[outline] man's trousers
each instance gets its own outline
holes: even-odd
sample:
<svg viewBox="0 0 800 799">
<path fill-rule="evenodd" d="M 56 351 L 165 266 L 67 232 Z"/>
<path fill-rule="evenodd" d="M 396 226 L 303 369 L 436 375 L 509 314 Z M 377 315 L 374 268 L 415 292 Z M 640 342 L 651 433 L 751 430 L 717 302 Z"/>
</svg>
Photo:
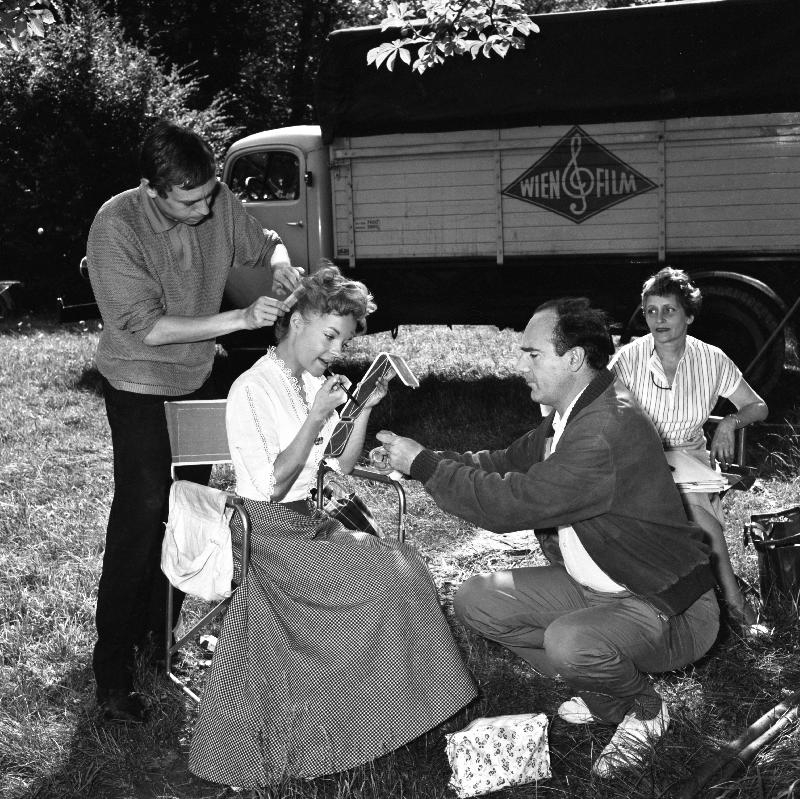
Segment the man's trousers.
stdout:
<svg viewBox="0 0 800 799">
<path fill-rule="evenodd" d="M 591 590 L 574 581 L 561 565 L 517 569 L 475 576 L 462 585 L 455 598 L 455 612 L 461 621 L 487 638 L 502 644 L 525 659 L 537 672 L 549 676 L 559 675 L 584 702 L 598 720 L 617 724 L 634 709 L 641 718 L 654 718 L 662 704 L 647 675 L 683 667 L 704 655 L 715 641 L 719 625 L 719 611 L 713 589 L 704 594 L 683 613 L 668 618 L 647 601 L 628 592 L 609 594 Z"/>
<path fill-rule="evenodd" d="M 166 636 L 166 579 L 160 569 L 160 555 L 168 509 L 171 457 L 164 407 L 165 400 L 212 399 L 215 393 L 210 381 L 188 396 L 167 396 L 141 394 L 118 390 L 103 380 L 106 408 L 112 439 L 114 466 L 114 493 L 109 516 L 96 611 L 97 641 L 94 651 L 93 664 L 97 686 L 102 689 L 132 689 L 134 650 L 156 647 L 159 654 Z M 210 474 L 210 466 L 182 468 L 180 478 L 207 484 Z M 176 591 L 175 618 L 180 611 L 183 595 Z"/>
</svg>

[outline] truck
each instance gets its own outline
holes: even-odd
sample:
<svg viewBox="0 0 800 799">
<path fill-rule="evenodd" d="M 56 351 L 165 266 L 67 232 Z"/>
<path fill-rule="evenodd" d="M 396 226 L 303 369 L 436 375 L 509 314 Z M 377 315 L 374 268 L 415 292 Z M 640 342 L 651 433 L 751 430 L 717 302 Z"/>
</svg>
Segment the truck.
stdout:
<svg viewBox="0 0 800 799">
<path fill-rule="evenodd" d="M 790 323 L 800 295 L 800 84 L 796 76 L 796 49 L 800 36 L 800 4 L 795 0 L 708 0 L 616 9 L 537 15 L 539 30 L 503 59 L 454 57 L 420 75 L 398 62 L 393 71 L 366 65 L 367 50 L 398 34 L 375 27 L 339 30 L 327 37 L 316 83 L 316 125 L 286 127 L 249 135 L 234 143 L 225 156 L 222 178 L 258 220 L 281 235 L 295 264 L 312 270 L 325 258 L 370 288 L 378 305 L 369 330 L 393 330 L 408 324 L 484 324 L 522 328 L 539 302 L 565 295 L 586 296 L 611 315 L 623 341 L 646 330 L 638 307 L 642 281 L 664 264 L 686 269 L 703 292 L 703 308 L 690 332 L 728 352 L 758 390 L 768 393 L 778 382 L 794 333 Z M 228 287 L 228 301 L 241 306 L 265 290 L 254 273 L 234 275 Z"/>
</svg>

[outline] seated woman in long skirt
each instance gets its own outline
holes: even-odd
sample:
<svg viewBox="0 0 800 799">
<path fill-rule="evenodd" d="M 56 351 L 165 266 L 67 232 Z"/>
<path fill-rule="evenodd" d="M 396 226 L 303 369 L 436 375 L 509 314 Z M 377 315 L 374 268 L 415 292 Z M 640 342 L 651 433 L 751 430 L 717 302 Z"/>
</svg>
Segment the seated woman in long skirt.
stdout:
<svg viewBox="0 0 800 799">
<path fill-rule="evenodd" d="M 439 605 L 436 589 L 427 568 L 411 545 L 350 532 L 315 509 L 309 497 L 324 450 L 338 419 L 335 408 L 345 401 L 345 376 L 324 377 L 375 306 L 364 284 L 343 278 L 336 267 L 327 266 L 305 279 L 295 307 L 275 331 L 279 343 L 231 386 L 227 410 L 228 437 L 236 475 L 236 493 L 244 498 L 253 523 L 250 567 L 227 612 L 193 738 L 189 766 L 194 774 L 219 783 L 244 787 L 264 786 L 286 777 L 310 778 L 358 766 L 393 750 L 440 724 L 473 699 L 477 691 Z M 383 380 L 365 403 L 338 464 L 342 472 L 350 472 L 361 453 L 370 410 L 386 395 L 388 380 Z"/>
</svg>

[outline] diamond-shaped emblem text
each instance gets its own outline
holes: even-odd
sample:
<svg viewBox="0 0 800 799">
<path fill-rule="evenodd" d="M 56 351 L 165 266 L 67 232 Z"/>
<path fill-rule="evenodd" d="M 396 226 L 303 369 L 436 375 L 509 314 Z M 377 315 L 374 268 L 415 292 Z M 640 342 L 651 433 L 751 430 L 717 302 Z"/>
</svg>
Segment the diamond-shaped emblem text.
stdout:
<svg viewBox="0 0 800 799">
<path fill-rule="evenodd" d="M 574 126 L 543 156 L 503 190 L 503 194 L 546 209 L 579 223 L 612 206 L 653 189 L 657 185 L 635 169 L 618 158 L 592 138 L 578 126 Z"/>
</svg>

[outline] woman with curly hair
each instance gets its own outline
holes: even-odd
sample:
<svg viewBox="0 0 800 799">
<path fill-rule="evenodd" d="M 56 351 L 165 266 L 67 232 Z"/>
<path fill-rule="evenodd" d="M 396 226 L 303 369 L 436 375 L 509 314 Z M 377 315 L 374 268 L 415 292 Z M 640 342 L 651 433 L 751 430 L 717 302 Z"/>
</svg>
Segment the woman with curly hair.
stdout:
<svg viewBox="0 0 800 799">
<path fill-rule="evenodd" d="M 425 565 L 412 545 L 349 531 L 316 509 L 310 495 L 326 446 L 339 419 L 336 408 L 344 402 L 349 381 L 343 375 L 329 375 L 352 337 L 365 329 L 365 318 L 376 307 L 364 284 L 344 278 L 335 266 L 325 266 L 303 280 L 296 304 L 277 329 L 278 344 L 233 383 L 228 399 L 227 428 L 238 493 L 252 518 L 250 567 L 227 612 L 192 743 L 189 768 L 197 775 L 222 784 L 249 787 L 265 786 L 287 777 L 313 778 L 363 764 L 404 744 L 440 724 L 475 697 L 475 686 L 440 607 L 436 588 Z M 388 379 L 383 379 L 364 402 L 346 446 L 334 468 L 349 473 L 362 451 L 369 412 L 386 395 Z"/>
</svg>

